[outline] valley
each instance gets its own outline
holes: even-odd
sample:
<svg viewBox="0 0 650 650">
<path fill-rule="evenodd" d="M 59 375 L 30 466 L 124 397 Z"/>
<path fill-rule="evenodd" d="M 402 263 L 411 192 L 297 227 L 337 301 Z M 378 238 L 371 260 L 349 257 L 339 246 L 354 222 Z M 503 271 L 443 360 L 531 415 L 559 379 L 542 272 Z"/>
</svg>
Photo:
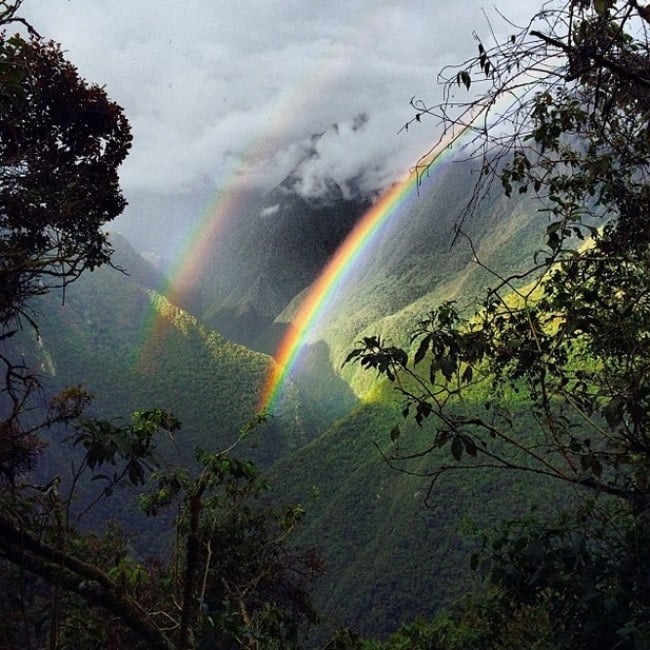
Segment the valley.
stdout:
<svg viewBox="0 0 650 650">
<path fill-rule="evenodd" d="M 163 1 L 155 14 L 141 3 L 86 3 L 61 13 L 49 3 L 0 2 L 0 482 L 0 649 L 313 650 L 639 650 L 650 647 L 650 106 L 648 8 L 620 0 L 522 4 L 481 14 L 489 37 L 474 29 L 470 4 L 323 3 L 316 5 L 197 3 L 198 12 Z M 64 34 L 71 47 L 43 37 L 31 21 L 43 20 L 44 34 Z M 473 37 L 469 56 L 456 41 L 460 29 Z M 101 86 L 83 76 L 94 71 L 109 81 Z M 423 84 L 430 100 L 409 93 Z"/>
<path fill-rule="evenodd" d="M 446 299 L 469 307 L 494 278 L 484 267 L 506 275 L 529 263 L 544 225 L 532 202 L 497 196 L 462 225 L 465 235 L 454 240 L 454 229 L 471 181 L 471 164 L 450 162 L 419 188 L 364 251 L 363 257 L 305 340 L 298 359 L 267 419 L 237 446 L 237 455 L 255 460 L 268 474 L 275 500 L 302 504 L 308 512 L 297 543 L 316 547 L 323 556 L 327 574 L 315 584 L 316 603 L 334 625 L 345 625 L 369 635 L 386 635 L 415 617 L 429 617 L 461 596 L 475 582 L 467 560 L 473 549 L 471 529 L 484 527 L 508 514 L 523 513 L 543 498 L 539 485 L 504 475 L 450 478 L 436 489 L 433 508 L 425 503 L 429 480 L 396 472 L 381 455 L 391 453 L 390 428 L 402 419 L 400 403 L 388 384 L 352 365 L 341 364 L 358 339 L 376 333 L 396 344 L 408 344 L 409 325 Z M 194 447 L 218 450 L 230 446 L 255 414 L 262 388 L 273 362 L 268 353 L 284 331 L 324 264 L 348 234 L 370 200 L 344 200 L 339 194 L 311 203 L 291 194 L 286 182 L 263 199 L 259 209 L 212 252 L 207 248 L 203 275 L 194 279 L 185 296 L 121 237 L 113 237 L 114 263 L 126 272 L 108 268 L 84 276 L 67 290 L 64 302 L 54 293 L 39 304 L 40 344 L 34 351 L 52 392 L 65 387 L 71 378 L 95 395 L 91 412 L 98 417 L 120 418 L 140 408 L 166 408 L 179 418 L 183 426 L 173 446 L 164 445 L 164 453 L 176 462 L 191 463 Z M 133 510 L 120 520 L 127 526 L 149 526 Z M 115 515 L 109 499 L 93 522 Z M 154 538 L 147 534 L 139 552 L 149 551 Z M 425 475 L 429 459 L 423 458 L 418 467 Z M 476 264 L 468 237 L 483 265 Z"/>
</svg>

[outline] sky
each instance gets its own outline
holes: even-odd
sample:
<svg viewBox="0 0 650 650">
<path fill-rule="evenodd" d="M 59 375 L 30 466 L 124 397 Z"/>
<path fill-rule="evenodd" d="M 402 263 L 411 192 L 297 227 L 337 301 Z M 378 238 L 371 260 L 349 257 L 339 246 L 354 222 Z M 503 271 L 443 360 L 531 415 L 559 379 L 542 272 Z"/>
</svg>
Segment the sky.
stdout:
<svg viewBox="0 0 650 650">
<path fill-rule="evenodd" d="M 512 30 L 491 5 L 472 0 L 185 0 L 25 0 L 21 12 L 42 36 L 59 42 L 85 79 L 106 87 L 109 96 L 123 106 L 135 133 L 133 150 L 120 172 L 125 195 L 142 208 L 142 196 L 161 205 L 175 205 L 184 196 L 198 206 L 212 195 L 237 185 L 267 191 L 283 179 L 295 166 L 310 145 L 312 134 L 325 133 L 317 142 L 319 157 L 302 167 L 304 194 L 317 195 L 326 177 L 342 183 L 357 176 L 365 190 L 380 190 L 405 173 L 436 138 L 433 121 L 399 132 L 415 112 L 408 106 L 412 96 L 434 102 L 441 94 L 436 75 L 443 66 L 461 61 L 477 52 L 474 31 L 489 42 L 488 16 L 495 32 L 508 35 Z M 538 8 L 541 0 L 499 0 L 496 7 L 516 23 L 525 23 Z"/>
</svg>

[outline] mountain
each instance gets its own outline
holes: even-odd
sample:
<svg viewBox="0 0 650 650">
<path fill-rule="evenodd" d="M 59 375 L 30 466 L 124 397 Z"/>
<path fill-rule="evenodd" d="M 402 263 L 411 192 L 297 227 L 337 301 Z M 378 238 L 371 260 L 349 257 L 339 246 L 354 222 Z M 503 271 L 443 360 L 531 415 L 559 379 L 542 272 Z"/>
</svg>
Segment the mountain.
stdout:
<svg viewBox="0 0 650 650">
<path fill-rule="evenodd" d="M 378 334 L 394 343 L 408 345 L 410 330 L 417 318 L 444 300 L 457 300 L 463 308 L 496 281 L 494 273 L 508 273 L 525 264 L 538 246 L 545 223 L 527 199 L 508 199 L 495 189 L 463 225 L 463 235 L 455 238 L 455 226 L 473 186 L 473 165 L 463 162 L 449 165 L 420 187 L 420 194 L 403 214 L 386 225 L 319 324 L 309 335 L 300 370 L 287 387 L 281 409 L 240 448 L 239 455 L 251 455 L 269 470 L 278 502 L 302 502 L 308 510 L 300 542 L 320 548 L 329 570 L 314 592 L 318 603 L 328 616 L 368 634 L 386 633 L 418 615 L 429 616 L 472 583 L 467 557 L 473 547 L 469 530 L 521 512 L 536 502 L 556 503 L 548 487 L 493 473 L 455 476 L 435 487 L 435 510 L 424 505 L 430 457 L 423 457 L 401 474 L 384 460 L 393 448 L 388 432 L 402 417 L 391 386 L 354 366 L 340 365 L 361 335 Z M 202 275 L 190 286 L 183 309 L 162 294 L 166 279 L 118 237 L 115 262 L 130 274 L 104 268 L 84 276 L 66 290 L 65 302 L 48 295 L 40 307 L 40 342 L 31 344 L 52 390 L 80 381 L 97 395 L 93 407 L 101 417 L 125 416 L 134 409 L 160 407 L 173 411 L 184 424 L 176 450 L 187 462 L 195 445 L 217 449 L 229 444 L 254 413 L 258 397 L 272 359 L 228 338 L 271 350 L 289 323 L 314 279 L 367 207 L 367 201 L 330 183 L 324 196 L 304 198 L 297 190 L 297 176 L 290 176 L 244 219 L 232 224 L 226 236 L 214 242 Z M 429 428 L 406 427 L 404 433 L 426 444 Z"/>
<path fill-rule="evenodd" d="M 380 334 L 403 345 L 413 321 L 444 300 L 456 300 L 466 306 L 496 279 L 485 268 L 509 273 L 533 253 L 539 242 L 532 234 L 543 227 L 536 208 L 525 198 L 508 199 L 496 188 L 480 203 L 480 210 L 463 221 L 463 234 L 457 237 L 456 226 L 470 196 L 476 175 L 476 164 L 468 160 L 449 163 L 422 179 L 418 194 L 392 218 L 367 248 L 353 275 L 338 290 L 336 300 L 318 326 L 311 331 L 301 354 L 301 367 L 294 379 L 320 412 L 321 430 L 335 418 L 346 414 L 372 387 L 367 375 L 341 365 L 354 342 L 369 334 Z M 300 193 L 302 167 L 317 154 L 315 149 L 307 152 L 304 161 L 247 216 L 234 222 L 211 243 L 203 242 L 202 272 L 184 286 L 180 301 L 209 325 L 233 340 L 262 351 L 273 353 L 314 280 L 361 216 L 367 211 L 370 199 L 362 197 L 353 178 L 343 187 L 331 181 L 324 182 L 324 194 L 307 198 Z"/>
<path fill-rule="evenodd" d="M 320 545 L 329 571 L 317 586 L 316 597 L 322 609 L 339 622 L 369 634 L 387 633 L 416 616 L 429 616 L 467 590 L 473 580 L 468 557 L 474 549 L 472 530 L 527 511 L 528 507 L 559 503 L 551 485 L 497 472 L 452 475 L 435 485 L 433 510 L 423 503 L 430 486 L 427 474 L 436 457 L 428 454 L 397 471 L 385 459 L 395 447 L 388 432 L 397 423 L 424 448 L 430 446 L 430 423 L 419 429 L 404 423 L 393 386 L 354 365 L 341 369 L 341 363 L 359 338 L 376 333 L 391 343 L 408 347 L 411 333 L 418 319 L 445 300 L 456 300 L 461 308 L 467 308 L 501 277 L 528 267 L 534 253 L 542 246 L 546 222 L 537 205 L 525 197 L 507 198 L 496 188 L 462 224 L 462 234 L 456 238 L 458 219 L 472 190 L 475 170 L 470 161 L 451 164 L 420 188 L 420 194 L 405 213 L 387 225 L 376 242 L 364 252 L 363 264 L 338 292 L 335 303 L 309 336 L 295 380 L 316 402 L 337 403 L 332 391 L 342 384 L 357 397 L 358 402 L 314 440 L 273 466 L 273 482 L 282 497 L 309 502 L 303 543 Z M 290 321 L 304 295 L 303 291 L 276 319 L 282 324 Z M 533 427 L 521 405 L 521 435 Z M 333 376 L 340 382 L 333 388 Z"/>
<path fill-rule="evenodd" d="M 507 275 L 526 266 L 542 242 L 541 235 L 546 225 L 537 205 L 525 197 L 508 198 L 496 187 L 480 204 L 479 209 L 464 219 L 461 234 L 457 234 L 457 226 L 472 191 L 476 170 L 471 160 L 451 163 L 423 182 L 416 197 L 403 209 L 390 218 L 378 237 L 368 243 L 352 274 L 337 289 L 336 299 L 316 326 L 306 335 L 307 344 L 301 352 L 301 367 L 293 377 L 316 401 L 327 397 L 317 369 L 327 368 L 359 398 L 364 399 L 374 388 L 372 377 L 355 366 L 340 367 L 354 344 L 364 336 L 377 334 L 396 345 L 408 345 L 411 331 L 418 320 L 444 301 L 455 300 L 461 309 L 466 308 L 489 286 L 496 284 L 499 274 Z M 276 326 L 287 328 L 306 292 L 298 295 L 276 319 Z M 327 386 L 335 384 L 332 378 Z"/>
<path fill-rule="evenodd" d="M 272 362 L 269 357 L 233 343 L 166 299 L 157 290 L 166 283 L 163 276 L 133 250 L 122 237 L 113 237 L 115 253 L 112 261 L 129 275 L 108 267 L 84 275 L 65 290 L 65 300 L 53 293 L 45 296 L 38 308 L 39 340 L 37 354 L 50 392 L 79 382 L 96 396 L 91 409 L 96 415 L 105 418 L 126 417 L 135 409 L 162 408 L 173 412 L 184 425 L 177 445 L 187 460 L 192 458 L 195 445 L 217 450 L 231 444 L 255 414 L 260 392 Z M 277 418 L 270 421 L 256 432 L 246 452 L 267 465 L 308 440 L 310 427 L 306 420 Z M 298 409 L 308 415 L 309 407 Z"/>
<path fill-rule="evenodd" d="M 371 200 L 360 195 L 353 181 L 344 189 L 332 181 L 327 182 L 325 194 L 307 198 L 300 193 L 300 163 L 293 172 L 263 198 L 256 210 L 232 223 L 229 230 L 208 243 L 203 242 L 204 258 L 200 275 L 183 287 L 184 293 L 195 298 L 187 304 L 206 324 L 222 332 L 226 337 L 259 351 L 274 353 L 284 331 L 284 324 L 274 322 L 291 300 L 312 282 L 361 215 L 368 209 Z M 302 163 L 318 154 L 313 149 L 306 153 Z"/>
</svg>

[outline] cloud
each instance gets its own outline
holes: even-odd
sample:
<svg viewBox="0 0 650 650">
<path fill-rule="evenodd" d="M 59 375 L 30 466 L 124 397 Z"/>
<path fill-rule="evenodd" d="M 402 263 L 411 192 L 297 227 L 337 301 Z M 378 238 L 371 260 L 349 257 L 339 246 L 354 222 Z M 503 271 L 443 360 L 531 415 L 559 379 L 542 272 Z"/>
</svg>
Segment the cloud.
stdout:
<svg viewBox="0 0 650 650">
<path fill-rule="evenodd" d="M 279 204 L 275 204 L 275 205 L 263 208 L 261 212 L 260 213 L 261 218 L 268 217 L 275 215 L 279 210 L 280 206 Z"/>
<path fill-rule="evenodd" d="M 399 127 L 413 115 L 408 103 L 412 96 L 437 97 L 436 73 L 443 65 L 465 59 L 476 50 L 471 30 L 488 33 L 486 20 L 474 0 L 449 3 L 415 0 L 409 4 L 376 0 L 310 2 L 295 0 L 194 0 L 180 4 L 171 0 L 148 3 L 119 0 L 76 1 L 34 0 L 24 4 L 24 12 L 42 34 L 59 41 L 85 77 L 107 87 L 108 94 L 123 105 L 134 129 L 134 147 L 121 173 L 125 190 L 172 194 L 192 192 L 197 186 L 218 188 L 229 183 L 271 187 L 295 166 L 312 134 L 327 131 L 318 144 L 318 157 L 304 167 L 304 191 L 315 192 L 327 177 L 340 182 L 361 174 L 365 188 L 374 190 L 402 175 L 435 138 L 433 123 L 398 135 Z M 501 2 L 501 11 L 519 20 L 532 14 L 539 3 L 533 0 Z M 352 129 L 353 117 L 364 113 L 369 117 L 363 128 Z M 338 135 L 328 128 L 336 122 L 340 127 Z M 510 28 L 497 19 L 500 29 Z"/>
</svg>

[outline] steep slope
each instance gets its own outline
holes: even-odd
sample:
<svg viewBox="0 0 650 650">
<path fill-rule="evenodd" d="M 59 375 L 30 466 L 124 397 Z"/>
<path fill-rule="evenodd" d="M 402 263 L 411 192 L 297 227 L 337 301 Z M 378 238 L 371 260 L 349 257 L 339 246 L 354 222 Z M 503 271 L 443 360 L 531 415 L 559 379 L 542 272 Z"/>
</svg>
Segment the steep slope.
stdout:
<svg viewBox="0 0 650 650">
<path fill-rule="evenodd" d="M 85 274 L 62 294 L 46 294 L 34 310 L 40 336 L 27 326 L 21 333 L 0 343 L 14 358 L 23 359 L 30 368 L 40 369 L 43 404 L 60 389 L 81 384 L 95 396 L 86 414 L 117 422 L 127 419 L 133 411 L 161 408 L 176 414 L 183 426 L 173 442 L 164 436 L 158 438 L 157 456 L 162 463 L 194 467 L 196 447 L 215 452 L 231 446 L 255 415 L 262 386 L 273 359 L 231 342 L 167 300 L 154 289 L 165 284 L 163 277 L 129 247 L 125 240 L 114 237 L 114 263 L 128 270 L 129 275 L 107 267 Z M 103 484 L 91 481 L 88 473 L 76 486 L 76 498 L 72 513 L 85 513 L 79 524 L 92 530 L 102 530 L 115 519 L 132 537 L 137 552 L 145 556 L 157 553 L 163 545 L 171 544 L 169 521 L 175 512 L 165 511 L 155 518 L 146 518 L 137 506 L 140 489 L 123 487 L 102 499 Z M 273 418 L 253 429 L 233 452 L 240 458 L 253 460 L 267 468 L 281 457 L 301 447 L 314 435 L 313 412 L 294 386 L 287 415 Z M 63 494 L 71 487 L 71 468 L 79 463 L 81 451 L 55 429 L 44 432 L 49 443 L 40 457 L 37 471 L 45 480 L 59 475 Z"/>
<path fill-rule="evenodd" d="M 273 353 L 284 330 L 283 324 L 274 324 L 274 320 L 293 298 L 316 278 L 325 263 L 369 205 L 369 201 L 357 194 L 347 195 L 337 184 L 329 182 L 324 196 L 305 197 L 300 194 L 298 176 L 290 175 L 277 187 L 265 196 L 258 210 L 239 220 L 228 233 L 223 233 L 208 246 L 201 275 L 183 289 L 200 297 L 195 311 L 208 325 L 217 329 L 231 339 L 258 350 Z M 314 150 L 307 156 L 316 156 Z"/>
<path fill-rule="evenodd" d="M 259 392 L 271 362 L 270 358 L 228 341 L 222 335 L 205 327 L 195 318 L 172 304 L 155 290 L 164 282 L 162 276 L 134 252 L 123 239 L 116 239 L 115 262 L 130 274 L 125 275 L 113 269 L 104 268 L 84 276 L 66 290 L 64 303 L 55 295 L 46 296 L 39 309 L 40 355 L 51 390 L 80 382 L 95 395 L 93 410 L 103 417 L 127 416 L 133 410 L 145 408 L 164 408 L 176 414 L 184 424 L 178 447 L 191 459 L 194 445 L 217 449 L 231 443 L 255 413 Z M 248 452 L 266 465 L 306 441 L 309 424 L 293 417 L 291 421 L 273 420 L 257 431 Z"/>
<path fill-rule="evenodd" d="M 476 585 L 476 577 L 470 569 L 470 554 L 477 550 L 475 530 L 524 513 L 532 507 L 559 507 L 559 492 L 554 484 L 505 472 L 464 472 L 448 474 L 436 483 L 431 498 L 433 508 L 423 503 L 430 485 L 425 472 L 436 464 L 436 455 L 432 453 L 403 467 L 409 473 L 401 473 L 387 463 L 381 454 L 389 455 L 394 448 L 388 433 L 392 423 L 402 422 L 403 437 L 422 442 L 427 440 L 428 427 L 416 430 L 404 424 L 397 407 L 385 395 L 378 401 L 361 405 L 324 434 L 275 466 L 271 480 L 278 495 L 305 504 L 307 514 L 300 542 L 320 548 L 328 572 L 316 585 L 316 598 L 320 608 L 337 622 L 368 634 L 382 635 L 419 616 L 428 617 Z M 531 425 L 522 414 L 522 433 Z"/>
<path fill-rule="evenodd" d="M 378 238 L 370 243 L 346 284 L 338 289 L 335 302 L 306 339 L 309 345 L 303 350 L 304 368 L 328 367 L 352 387 L 357 396 L 364 397 L 371 388 L 368 376 L 348 366 L 341 371 L 341 363 L 356 341 L 367 334 L 379 334 L 397 344 L 407 344 L 413 325 L 431 309 L 446 300 L 456 300 L 461 307 L 466 307 L 489 286 L 497 282 L 497 274 L 506 275 L 526 266 L 542 242 L 540 234 L 545 227 L 545 218 L 539 214 L 539 205 L 526 198 L 506 198 L 496 187 L 480 205 L 480 209 L 463 221 L 461 234 L 456 237 L 456 226 L 475 183 L 474 164 L 467 161 L 451 164 L 430 179 L 426 178 L 408 212 L 403 210 L 388 222 Z M 307 390 L 316 396 L 323 395 L 320 383 L 310 372 L 298 372 L 294 378 Z M 302 292 L 277 319 L 280 324 L 292 320 L 306 292 Z"/>
<path fill-rule="evenodd" d="M 278 491 L 304 501 L 315 490 L 320 496 L 309 504 L 308 527 L 302 540 L 321 546 L 329 571 L 316 593 L 322 608 L 346 624 L 368 633 L 393 631 L 403 621 L 430 615 L 462 593 L 472 579 L 468 561 L 474 542 L 468 532 L 470 525 L 482 527 L 526 511 L 531 504 L 558 504 L 552 486 L 504 473 L 451 474 L 436 485 L 433 511 L 423 504 L 430 483 L 412 473 L 424 474 L 435 464 L 435 455 L 427 455 L 409 465 L 407 474 L 395 471 L 381 456 L 394 448 L 388 433 L 394 423 L 404 423 L 390 384 L 378 382 L 373 372 L 364 372 L 357 366 L 339 367 L 356 340 L 365 335 L 378 334 L 394 343 L 408 346 L 411 329 L 420 317 L 445 300 L 458 300 L 460 307 L 469 307 L 498 277 L 529 266 L 533 253 L 541 247 L 545 220 L 538 212 L 540 206 L 525 198 L 508 199 L 496 189 L 481 205 L 481 209 L 463 223 L 463 233 L 452 246 L 455 225 L 473 185 L 472 166 L 468 162 L 451 165 L 430 184 L 425 184 L 412 209 L 384 230 L 380 241 L 364 254 L 363 265 L 337 295 L 336 303 L 311 333 L 300 368 L 329 367 L 364 401 L 315 440 L 275 466 Z M 316 372 L 299 370 L 295 379 L 315 396 L 327 392 Z M 406 425 L 406 430 L 425 447 L 430 428 L 415 429 Z M 527 420 L 525 405 L 519 412 L 522 436 L 534 425 Z M 294 314 L 301 295 L 279 318 L 288 321 Z"/>
</svg>

